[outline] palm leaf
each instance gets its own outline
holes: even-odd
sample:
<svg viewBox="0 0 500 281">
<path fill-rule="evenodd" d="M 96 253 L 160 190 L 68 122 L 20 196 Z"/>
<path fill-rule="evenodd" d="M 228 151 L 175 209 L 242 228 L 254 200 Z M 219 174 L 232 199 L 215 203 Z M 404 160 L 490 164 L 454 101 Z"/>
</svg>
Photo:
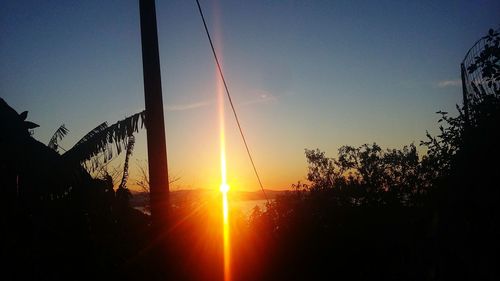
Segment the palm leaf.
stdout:
<svg viewBox="0 0 500 281">
<path fill-rule="evenodd" d="M 63 123 L 55 132 L 51 138 L 47 146 L 57 152 L 59 146 L 58 143 L 64 136 L 66 136 L 69 131 L 65 126 Z"/>
<path fill-rule="evenodd" d="M 83 144 L 92 139 L 96 136 L 103 131 L 108 128 L 107 122 L 104 122 L 102 123 L 89 132 L 76 143 L 74 147 L 76 147 Z"/>
<path fill-rule="evenodd" d="M 82 164 L 101 154 L 104 154 L 103 161 L 106 162 L 115 156 L 121 153 L 122 147 L 126 147 L 129 139 L 133 134 L 139 130 L 139 120 L 142 120 L 140 129 L 143 127 L 145 116 L 145 110 L 119 121 L 108 127 L 106 122 L 101 124 L 88 133 L 69 150 L 62 156 L 69 161 Z M 91 169 L 95 169 L 100 164 L 96 157 L 92 163 Z"/>
</svg>

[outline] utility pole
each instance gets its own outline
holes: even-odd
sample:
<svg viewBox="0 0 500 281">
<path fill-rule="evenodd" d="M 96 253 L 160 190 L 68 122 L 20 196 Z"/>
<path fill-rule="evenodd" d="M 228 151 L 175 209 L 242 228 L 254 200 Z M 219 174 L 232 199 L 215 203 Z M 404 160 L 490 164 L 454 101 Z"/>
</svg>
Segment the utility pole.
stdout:
<svg viewBox="0 0 500 281">
<path fill-rule="evenodd" d="M 166 144 L 163 107 L 162 97 L 161 80 L 156 16 L 155 7 L 155 0 L 139 0 L 143 67 L 146 120 L 148 159 L 150 191 L 151 218 L 153 229 L 160 230 L 166 226 L 168 217 L 169 201 L 169 191 Z"/>
</svg>

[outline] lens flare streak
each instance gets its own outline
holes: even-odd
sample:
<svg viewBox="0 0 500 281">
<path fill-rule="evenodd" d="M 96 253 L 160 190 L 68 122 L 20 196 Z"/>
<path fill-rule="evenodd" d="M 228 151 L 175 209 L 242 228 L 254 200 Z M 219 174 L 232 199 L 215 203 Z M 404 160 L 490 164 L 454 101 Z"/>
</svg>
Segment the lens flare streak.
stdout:
<svg viewBox="0 0 500 281">
<path fill-rule="evenodd" d="M 227 183 L 226 160 L 225 139 L 224 98 L 224 90 L 220 79 L 217 79 L 217 91 L 218 101 L 219 119 L 220 141 L 220 158 L 221 180 L 220 190 L 222 194 L 222 213 L 223 225 L 222 223 L 223 231 L 223 272 L 225 281 L 231 281 L 230 246 L 230 236 L 229 217 L 228 196 L 229 186 Z"/>
</svg>

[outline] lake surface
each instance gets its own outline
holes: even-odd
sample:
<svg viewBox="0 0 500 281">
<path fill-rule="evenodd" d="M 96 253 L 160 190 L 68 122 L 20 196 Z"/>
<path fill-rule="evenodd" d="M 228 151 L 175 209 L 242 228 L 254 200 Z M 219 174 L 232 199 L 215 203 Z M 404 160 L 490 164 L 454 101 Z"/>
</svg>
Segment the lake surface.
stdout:
<svg viewBox="0 0 500 281">
<path fill-rule="evenodd" d="M 252 210 L 257 206 L 259 206 L 263 212 L 266 208 L 266 202 L 268 202 L 264 199 L 260 199 L 258 200 L 245 200 L 229 201 L 229 206 L 231 211 L 232 210 L 237 211 L 242 213 L 247 217 L 251 214 Z M 150 215 L 150 212 L 145 208 L 140 206 L 136 206 L 135 209 L 139 210 L 144 213 Z"/>
<path fill-rule="evenodd" d="M 264 199 L 262 200 L 242 200 L 230 202 L 229 203 L 230 208 L 235 210 L 240 211 L 246 216 L 248 217 L 251 213 L 255 206 L 259 206 L 263 212 L 266 208 L 266 202 L 268 202 Z"/>
</svg>

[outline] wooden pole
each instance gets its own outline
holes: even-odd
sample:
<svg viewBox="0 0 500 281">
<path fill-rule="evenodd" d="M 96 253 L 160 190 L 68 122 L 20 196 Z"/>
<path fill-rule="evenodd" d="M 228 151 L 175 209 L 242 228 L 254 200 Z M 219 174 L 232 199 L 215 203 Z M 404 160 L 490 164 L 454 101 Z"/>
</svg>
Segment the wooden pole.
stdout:
<svg viewBox="0 0 500 281">
<path fill-rule="evenodd" d="M 166 144 L 163 107 L 162 96 L 160 67 L 155 4 L 155 0 L 140 0 L 140 18 L 144 85 L 148 157 L 150 192 L 151 218 L 153 228 L 157 230 L 166 227 L 169 204 L 169 191 Z"/>
</svg>

